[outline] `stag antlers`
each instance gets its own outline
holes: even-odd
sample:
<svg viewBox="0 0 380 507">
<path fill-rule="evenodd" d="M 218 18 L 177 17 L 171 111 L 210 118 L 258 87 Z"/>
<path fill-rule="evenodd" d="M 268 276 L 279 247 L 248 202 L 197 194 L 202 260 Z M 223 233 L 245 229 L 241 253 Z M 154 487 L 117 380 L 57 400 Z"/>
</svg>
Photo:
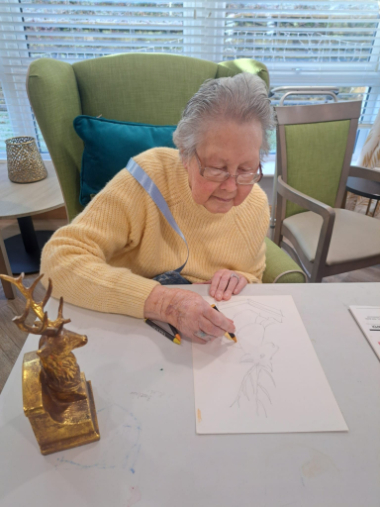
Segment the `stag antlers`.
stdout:
<svg viewBox="0 0 380 507">
<path fill-rule="evenodd" d="M 87 343 L 87 336 L 78 334 L 63 327 L 72 320 L 63 318 L 63 300 L 61 296 L 57 320 L 50 320 L 44 308 L 52 293 L 52 283 L 50 279 L 46 294 L 41 302 L 35 302 L 33 298 L 33 292 L 43 275 L 39 276 L 28 289 L 23 285 L 24 273 L 17 278 L 13 278 L 6 275 L 0 275 L 0 277 L 14 284 L 26 298 L 26 306 L 22 315 L 13 319 L 17 326 L 24 331 L 34 334 L 40 334 L 39 349 L 35 352 L 40 359 L 41 367 L 41 383 L 48 389 L 51 399 L 66 403 L 86 399 L 86 391 L 82 383 L 80 370 L 75 357 L 71 351 L 75 348 L 81 347 Z M 25 321 L 31 308 L 40 321 L 28 326 Z"/>
<path fill-rule="evenodd" d="M 50 277 L 46 294 L 41 302 L 34 301 L 33 294 L 35 288 L 44 275 L 42 274 L 36 278 L 32 285 L 28 288 L 23 285 L 24 273 L 21 273 L 19 277 L 15 278 L 5 275 L 0 275 L 1 278 L 15 285 L 26 299 L 26 306 L 22 315 L 18 317 L 14 317 L 13 320 L 21 330 L 34 334 L 41 334 L 53 336 L 59 333 L 62 329 L 63 325 L 71 322 L 71 319 L 63 319 L 63 299 L 61 296 L 59 307 L 57 320 L 51 321 L 48 317 L 48 313 L 43 310 L 52 293 L 52 283 Z M 31 326 L 27 325 L 25 321 L 29 313 L 30 307 L 41 323 L 35 323 Z"/>
</svg>

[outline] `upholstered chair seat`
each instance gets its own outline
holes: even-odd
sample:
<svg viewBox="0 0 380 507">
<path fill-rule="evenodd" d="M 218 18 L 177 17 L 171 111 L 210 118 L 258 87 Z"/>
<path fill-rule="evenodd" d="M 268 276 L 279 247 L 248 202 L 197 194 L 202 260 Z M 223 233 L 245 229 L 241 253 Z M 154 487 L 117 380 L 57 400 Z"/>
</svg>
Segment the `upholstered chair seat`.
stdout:
<svg viewBox="0 0 380 507">
<path fill-rule="evenodd" d="M 380 255 L 380 221 L 368 216 L 343 209 L 334 209 L 335 217 L 331 240 L 326 260 L 327 265 L 331 265 L 371 258 L 371 257 Z M 309 212 L 300 213 L 287 218 L 283 222 L 284 232 L 286 228 L 286 237 L 292 237 L 298 244 L 309 262 L 314 262 L 323 222 L 322 217 L 314 212 L 308 211 Z"/>
</svg>

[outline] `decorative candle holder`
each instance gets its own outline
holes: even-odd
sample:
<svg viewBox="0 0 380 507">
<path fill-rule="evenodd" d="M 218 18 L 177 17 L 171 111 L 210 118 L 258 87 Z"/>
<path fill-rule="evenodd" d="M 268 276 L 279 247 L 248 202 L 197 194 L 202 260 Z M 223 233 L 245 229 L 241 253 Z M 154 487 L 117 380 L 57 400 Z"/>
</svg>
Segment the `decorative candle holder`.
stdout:
<svg viewBox="0 0 380 507">
<path fill-rule="evenodd" d="M 47 171 L 33 137 L 21 136 L 10 138 L 5 141 L 6 145 L 7 157 L 8 174 L 10 181 L 18 183 L 28 183 L 41 180 L 47 177 Z"/>
</svg>

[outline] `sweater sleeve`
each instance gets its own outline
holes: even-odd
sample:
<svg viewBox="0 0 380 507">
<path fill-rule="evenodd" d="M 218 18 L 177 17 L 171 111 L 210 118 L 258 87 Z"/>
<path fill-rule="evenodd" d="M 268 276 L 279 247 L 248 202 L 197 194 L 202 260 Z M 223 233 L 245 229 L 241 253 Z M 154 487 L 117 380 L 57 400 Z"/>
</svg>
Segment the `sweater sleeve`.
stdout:
<svg viewBox="0 0 380 507">
<path fill-rule="evenodd" d="M 78 217 L 70 224 L 57 230 L 43 249 L 41 263 L 41 272 L 46 275 L 43 280 L 45 284 L 50 277 L 53 284 L 53 297 L 63 297 L 66 302 L 79 306 L 102 312 L 125 314 L 142 319 L 145 300 L 158 282 L 132 273 L 130 269 L 123 267 L 114 267 L 106 262 L 117 252 L 128 247 L 132 243 L 136 243 L 143 232 L 146 213 L 146 202 L 142 196 L 138 184 L 122 170 L 94 199 Z"/>
<path fill-rule="evenodd" d="M 266 267 L 266 246 L 264 240 L 268 231 L 270 215 L 268 203 L 266 195 L 259 187 L 254 194 L 253 206 L 247 209 L 245 214 L 243 222 L 238 222 L 237 224 L 242 233 L 246 237 L 248 249 L 252 252 L 252 264 L 250 268 L 247 272 L 239 271 L 239 274 L 245 276 L 249 283 L 261 283 L 263 274 Z"/>
</svg>

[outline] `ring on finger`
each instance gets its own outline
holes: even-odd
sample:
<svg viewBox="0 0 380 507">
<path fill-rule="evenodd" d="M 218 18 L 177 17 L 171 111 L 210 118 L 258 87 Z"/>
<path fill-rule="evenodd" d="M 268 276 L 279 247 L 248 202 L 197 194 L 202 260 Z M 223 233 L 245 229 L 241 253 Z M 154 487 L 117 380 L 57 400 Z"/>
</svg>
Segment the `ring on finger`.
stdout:
<svg viewBox="0 0 380 507">
<path fill-rule="evenodd" d="M 238 281 L 240 281 L 240 277 L 235 273 L 232 273 L 230 276 L 230 278 L 237 278 Z"/>
<path fill-rule="evenodd" d="M 206 341 L 208 341 L 213 338 L 212 337 L 204 332 L 200 330 L 194 333 L 198 338 L 199 338 Z"/>
</svg>

